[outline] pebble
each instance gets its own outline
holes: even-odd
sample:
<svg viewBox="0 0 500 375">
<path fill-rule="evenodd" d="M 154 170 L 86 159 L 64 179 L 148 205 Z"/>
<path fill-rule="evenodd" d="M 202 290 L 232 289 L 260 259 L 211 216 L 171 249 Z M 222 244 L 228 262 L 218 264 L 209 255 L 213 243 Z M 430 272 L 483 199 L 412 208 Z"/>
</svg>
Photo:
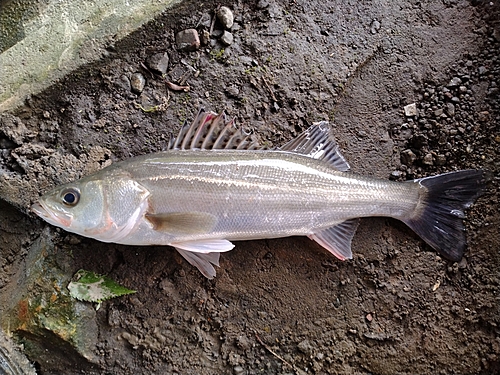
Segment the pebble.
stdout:
<svg viewBox="0 0 500 375">
<path fill-rule="evenodd" d="M 175 39 L 177 47 L 180 51 L 196 51 L 200 46 L 200 41 L 198 33 L 196 29 L 187 29 L 177 33 Z"/>
<path fill-rule="evenodd" d="M 221 37 L 221 42 L 227 46 L 232 44 L 233 42 L 233 34 L 227 31 L 224 31 L 223 35 Z"/>
<path fill-rule="evenodd" d="M 380 22 L 377 20 L 373 20 L 370 26 L 370 31 L 372 34 L 376 34 L 380 30 L 381 26 Z"/>
<path fill-rule="evenodd" d="M 311 355 L 313 351 L 313 347 L 310 341 L 306 339 L 302 341 L 297 345 L 297 346 L 300 351 L 307 355 Z"/>
<path fill-rule="evenodd" d="M 462 82 L 462 80 L 458 77 L 453 77 L 450 81 L 447 86 L 450 87 L 455 87 L 459 86 Z"/>
<path fill-rule="evenodd" d="M 257 4 L 257 8 L 260 9 L 264 9 L 268 7 L 269 7 L 270 4 L 268 0 L 259 0 L 259 2 Z"/>
<path fill-rule="evenodd" d="M 210 35 L 209 31 L 205 30 L 204 29 L 201 33 L 200 38 L 200 43 L 205 46 L 209 44 L 210 40 Z"/>
<path fill-rule="evenodd" d="M 401 162 L 401 163 L 405 165 L 410 166 L 416 161 L 417 157 L 413 151 L 409 149 L 402 151 L 400 156 Z"/>
<path fill-rule="evenodd" d="M 169 61 L 169 57 L 167 53 L 165 52 L 163 53 L 158 53 L 153 55 L 148 58 L 146 62 L 148 67 L 152 70 L 156 72 L 161 74 L 165 74 L 168 68 Z"/>
<path fill-rule="evenodd" d="M 454 116 L 455 114 L 455 108 L 454 104 L 450 103 L 446 103 L 446 111 L 449 116 Z"/>
<path fill-rule="evenodd" d="M 447 160 L 445 155 L 441 154 L 440 154 L 436 156 L 435 160 L 435 164 L 440 166 L 445 165 Z"/>
<path fill-rule="evenodd" d="M 428 165 L 433 165 L 433 158 L 432 154 L 429 153 L 425 155 L 423 159 L 423 164 Z"/>
<path fill-rule="evenodd" d="M 132 75 L 130 79 L 131 90 L 136 93 L 141 93 L 143 90 L 145 86 L 146 80 L 144 76 L 140 73 L 137 72 L 133 74 Z"/>
<path fill-rule="evenodd" d="M 217 17 L 222 25 L 225 29 L 230 29 L 233 25 L 234 21 L 234 17 L 233 13 L 228 7 L 224 6 L 221 6 L 217 12 Z"/>
<path fill-rule="evenodd" d="M 121 87 L 127 91 L 132 91 L 130 79 L 124 74 L 119 77 L 119 78 L 116 82 L 116 84 L 120 87 Z"/>
<path fill-rule="evenodd" d="M 414 116 L 416 116 L 418 112 L 417 109 L 416 103 L 412 103 L 407 105 L 404 107 L 405 116 L 409 117 Z"/>
<path fill-rule="evenodd" d="M 479 75 L 483 75 L 487 73 L 488 71 L 486 67 L 484 66 L 480 66 L 478 70 Z"/>
<path fill-rule="evenodd" d="M 238 365 L 234 367 L 233 370 L 234 375 L 240 375 L 244 373 L 244 371 L 243 367 L 242 367 Z"/>
</svg>

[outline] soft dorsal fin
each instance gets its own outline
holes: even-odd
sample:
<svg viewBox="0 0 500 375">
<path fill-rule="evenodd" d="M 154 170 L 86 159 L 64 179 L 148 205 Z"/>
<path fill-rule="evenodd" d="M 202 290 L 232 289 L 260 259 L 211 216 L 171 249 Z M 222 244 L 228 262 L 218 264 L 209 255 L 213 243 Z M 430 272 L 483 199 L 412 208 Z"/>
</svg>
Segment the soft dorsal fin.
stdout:
<svg viewBox="0 0 500 375">
<path fill-rule="evenodd" d="M 337 144 L 331 136 L 329 123 L 326 120 L 321 122 L 315 123 L 298 136 L 279 148 L 280 150 L 302 154 L 318 160 L 322 160 L 328 163 L 338 170 L 344 172 L 349 170 L 350 166 L 340 152 Z"/>
<path fill-rule="evenodd" d="M 188 150 L 231 149 L 245 150 L 256 149 L 262 149 L 262 147 L 252 140 L 249 134 L 244 133 L 241 129 L 235 128 L 234 119 L 227 119 L 224 112 L 218 115 L 212 112 L 206 112 L 202 107 L 191 124 L 184 123 L 177 137 L 170 140 L 168 150 Z"/>
</svg>

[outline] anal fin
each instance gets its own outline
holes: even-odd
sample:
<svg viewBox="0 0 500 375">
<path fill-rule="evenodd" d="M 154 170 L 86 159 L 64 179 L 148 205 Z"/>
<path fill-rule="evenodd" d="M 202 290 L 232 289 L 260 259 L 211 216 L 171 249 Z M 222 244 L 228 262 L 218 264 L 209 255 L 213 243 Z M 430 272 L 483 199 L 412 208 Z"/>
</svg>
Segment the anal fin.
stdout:
<svg viewBox="0 0 500 375">
<path fill-rule="evenodd" d="M 219 252 L 205 253 L 196 253 L 189 251 L 184 250 L 180 248 L 176 247 L 176 249 L 182 257 L 188 261 L 192 265 L 196 267 L 203 275 L 209 279 L 213 279 L 216 275 L 215 269 L 212 265 L 219 266 L 219 258 L 220 254 Z"/>
<path fill-rule="evenodd" d="M 341 260 L 350 259 L 352 258 L 351 243 L 359 223 L 359 219 L 350 219 L 334 226 L 312 234 L 307 237 L 315 241 L 334 255 Z"/>
</svg>

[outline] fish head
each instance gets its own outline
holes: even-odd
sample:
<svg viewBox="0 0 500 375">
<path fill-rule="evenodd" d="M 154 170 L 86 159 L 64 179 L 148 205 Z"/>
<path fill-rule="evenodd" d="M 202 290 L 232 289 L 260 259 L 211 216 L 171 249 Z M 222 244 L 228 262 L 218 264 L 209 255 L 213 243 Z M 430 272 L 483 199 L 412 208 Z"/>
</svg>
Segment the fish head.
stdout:
<svg viewBox="0 0 500 375">
<path fill-rule="evenodd" d="M 102 174 L 92 175 L 70 183 L 59 186 L 43 195 L 31 208 L 33 212 L 49 223 L 70 232 L 108 242 L 117 242 L 132 231 L 147 208 L 149 192 L 127 176 L 118 176 L 114 174 L 108 175 Z"/>
</svg>

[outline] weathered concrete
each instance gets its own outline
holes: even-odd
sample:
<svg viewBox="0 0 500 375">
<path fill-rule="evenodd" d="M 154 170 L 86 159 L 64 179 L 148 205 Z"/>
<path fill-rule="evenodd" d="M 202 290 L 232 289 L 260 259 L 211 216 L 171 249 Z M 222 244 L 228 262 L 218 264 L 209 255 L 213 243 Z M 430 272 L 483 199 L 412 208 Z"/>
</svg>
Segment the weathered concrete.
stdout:
<svg viewBox="0 0 500 375">
<path fill-rule="evenodd" d="M 117 41 L 180 0 L 166 0 L 162 1 L 152 0 L 98 0 L 90 2 L 83 2 L 76 0 L 55 1 L 51 0 L 37 1 L 0 0 L 0 112 L 13 109 L 21 104 L 26 97 L 39 92 L 77 67 L 100 58 L 106 54 L 106 48 Z"/>
</svg>

